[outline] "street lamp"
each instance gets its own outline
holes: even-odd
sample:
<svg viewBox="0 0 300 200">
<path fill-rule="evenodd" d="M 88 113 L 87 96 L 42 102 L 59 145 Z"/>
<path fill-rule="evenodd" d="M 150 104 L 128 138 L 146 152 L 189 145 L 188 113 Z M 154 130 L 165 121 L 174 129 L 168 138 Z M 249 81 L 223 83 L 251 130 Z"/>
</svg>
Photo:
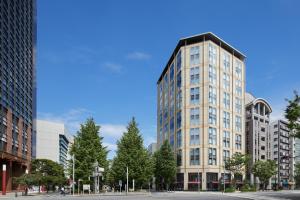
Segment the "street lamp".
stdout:
<svg viewBox="0 0 300 200">
<path fill-rule="evenodd" d="M 73 161 L 73 175 L 72 180 L 73 178 L 72 183 L 73 197 L 75 194 L 75 155 L 74 153 L 72 157 Z"/>
</svg>

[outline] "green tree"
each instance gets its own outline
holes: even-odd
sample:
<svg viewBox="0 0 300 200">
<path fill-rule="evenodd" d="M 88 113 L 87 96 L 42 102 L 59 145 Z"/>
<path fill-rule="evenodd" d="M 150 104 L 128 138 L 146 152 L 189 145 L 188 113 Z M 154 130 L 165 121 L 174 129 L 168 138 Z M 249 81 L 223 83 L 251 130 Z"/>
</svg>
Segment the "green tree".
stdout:
<svg viewBox="0 0 300 200">
<path fill-rule="evenodd" d="M 256 161 L 253 167 L 252 171 L 255 176 L 259 178 L 260 181 L 263 185 L 263 189 L 266 189 L 269 180 L 274 174 L 275 176 L 277 172 L 276 163 L 274 160 L 269 160 L 265 161 L 259 160 L 257 161 Z"/>
<path fill-rule="evenodd" d="M 25 174 L 20 177 L 16 178 L 15 179 L 17 183 L 28 187 L 34 185 L 45 185 L 48 192 L 51 188 L 52 187 L 56 185 L 60 186 L 66 183 L 63 166 L 51 160 L 45 159 L 34 159 L 31 163 L 31 170 L 29 174 Z"/>
<path fill-rule="evenodd" d="M 291 131 L 292 132 L 294 137 L 300 138 L 300 101 L 300 97 L 297 91 L 294 91 L 294 95 L 293 99 L 287 99 L 288 103 L 288 104 L 285 110 L 285 117 L 288 121 L 289 122 L 288 127 Z"/>
<path fill-rule="evenodd" d="M 154 158 L 154 174 L 156 179 L 156 183 L 158 184 L 160 189 L 167 189 L 168 191 L 170 184 L 174 181 L 176 174 L 176 163 L 175 159 L 174 154 L 168 141 L 167 139 L 156 153 L 155 151 Z"/>
<path fill-rule="evenodd" d="M 152 163 L 150 157 L 147 152 L 143 145 L 143 140 L 138 128 L 138 124 L 136 123 L 135 118 L 132 118 L 127 127 L 127 131 L 123 133 L 123 135 L 117 143 L 117 149 L 116 156 L 112 162 L 112 166 L 109 175 L 109 180 L 116 183 L 118 180 L 122 180 L 124 184 L 126 181 L 126 169 L 128 166 L 129 182 L 131 186 L 133 178 L 137 187 L 141 187 L 145 184 L 149 182 L 151 177 L 152 177 L 153 171 Z"/>
<path fill-rule="evenodd" d="M 230 159 L 226 161 L 225 165 L 225 169 L 229 171 L 234 175 L 233 182 L 234 188 L 236 184 L 236 178 L 239 176 L 243 176 L 241 175 L 245 172 L 245 168 L 247 165 L 249 160 L 249 156 L 248 155 L 244 155 L 240 153 L 235 153 Z"/>
<path fill-rule="evenodd" d="M 80 130 L 77 133 L 74 139 L 74 142 L 71 147 L 70 154 L 71 156 L 75 156 L 75 179 L 81 179 L 83 183 L 90 183 L 90 177 L 94 169 L 94 163 L 97 161 L 100 167 L 102 167 L 105 169 L 104 176 L 105 177 L 108 166 L 107 155 L 108 151 L 103 145 L 103 137 L 101 137 L 99 131 L 101 126 L 96 125 L 93 119 L 89 118 L 85 123 L 86 124 L 81 124 Z M 72 177 L 72 167 L 73 163 L 72 158 L 69 162 L 69 173 Z"/>
<path fill-rule="evenodd" d="M 295 166 L 295 178 L 294 176 L 296 184 L 296 188 L 300 188 L 300 162 L 297 162 Z"/>
</svg>

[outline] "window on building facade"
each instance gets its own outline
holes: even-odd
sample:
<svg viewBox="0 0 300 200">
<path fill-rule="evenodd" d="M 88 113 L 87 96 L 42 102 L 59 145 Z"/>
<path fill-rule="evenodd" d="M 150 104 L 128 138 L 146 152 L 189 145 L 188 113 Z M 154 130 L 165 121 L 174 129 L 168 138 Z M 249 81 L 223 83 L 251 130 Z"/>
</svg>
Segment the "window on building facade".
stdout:
<svg viewBox="0 0 300 200">
<path fill-rule="evenodd" d="M 223 150 L 223 162 L 226 163 L 230 158 L 230 151 L 228 150 Z"/>
<path fill-rule="evenodd" d="M 170 81 L 171 83 L 174 79 L 174 64 L 173 62 L 170 68 Z"/>
<path fill-rule="evenodd" d="M 230 89 L 230 76 L 228 74 L 224 73 L 223 74 L 223 89 L 227 91 L 231 90 Z"/>
<path fill-rule="evenodd" d="M 235 108 L 237 113 L 242 114 L 242 102 L 240 98 L 236 97 L 235 100 Z"/>
<path fill-rule="evenodd" d="M 178 130 L 176 135 L 177 147 L 177 148 L 181 148 L 182 144 L 182 137 L 181 130 Z"/>
<path fill-rule="evenodd" d="M 242 146 L 242 142 L 241 135 L 239 135 L 237 134 L 235 138 L 236 138 L 235 141 L 235 145 L 236 149 L 241 150 Z"/>
<path fill-rule="evenodd" d="M 177 93 L 176 99 L 176 103 L 177 105 L 176 106 L 178 110 L 181 109 L 182 103 L 182 91 L 179 89 Z"/>
<path fill-rule="evenodd" d="M 225 53 L 223 55 L 223 70 L 228 73 L 230 72 L 230 58 L 229 54 Z"/>
<path fill-rule="evenodd" d="M 216 123 L 217 119 L 217 113 L 216 108 L 210 106 L 209 109 L 209 124 L 216 125 L 217 121 Z"/>
<path fill-rule="evenodd" d="M 214 65 L 216 65 L 217 57 L 217 53 L 216 46 L 211 44 L 209 44 L 209 64 L 216 66 Z"/>
<path fill-rule="evenodd" d="M 195 85 L 199 84 L 199 80 L 200 76 L 199 74 L 200 70 L 199 72 L 199 67 L 194 67 L 190 69 L 190 83 L 191 85 Z"/>
<path fill-rule="evenodd" d="M 199 145 L 200 143 L 200 129 L 198 128 L 191 128 L 190 131 L 190 145 Z"/>
<path fill-rule="evenodd" d="M 182 151 L 180 148 L 177 152 L 177 166 L 181 166 L 182 164 Z"/>
<path fill-rule="evenodd" d="M 181 55 L 181 51 L 179 51 L 176 58 L 177 70 L 178 73 L 181 69 L 181 63 L 182 65 L 181 59 L 182 61 Z"/>
<path fill-rule="evenodd" d="M 235 71 L 236 73 L 236 77 L 240 80 L 242 80 L 242 63 L 240 61 L 236 61 L 236 67 Z"/>
<path fill-rule="evenodd" d="M 209 65 L 209 81 L 210 85 L 211 85 L 215 86 L 216 84 L 217 75 L 216 72 L 216 67 L 212 65 Z"/>
<path fill-rule="evenodd" d="M 174 133 L 170 132 L 170 139 L 169 140 L 171 148 L 174 149 L 174 144 L 175 140 Z"/>
<path fill-rule="evenodd" d="M 208 159 L 209 157 L 208 162 L 208 164 L 211 165 L 217 165 L 217 158 L 216 154 L 217 156 L 216 152 L 216 148 L 209 148 L 208 151 L 209 149 L 208 154 Z"/>
<path fill-rule="evenodd" d="M 217 143 L 217 137 L 216 128 L 209 127 L 209 144 L 214 145 L 218 144 Z"/>
<path fill-rule="evenodd" d="M 235 127 L 236 131 L 241 132 L 242 128 L 242 120 L 240 116 L 236 116 L 235 119 Z"/>
<path fill-rule="evenodd" d="M 178 112 L 177 113 L 176 118 L 177 120 L 176 121 L 177 129 L 181 128 L 181 120 L 182 122 L 181 117 L 181 111 L 180 111 Z"/>
<path fill-rule="evenodd" d="M 199 96 L 200 98 L 199 91 L 199 87 L 194 87 L 196 88 L 190 88 L 190 103 L 193 105 L 199 104 Z"/>
<path fill-rule="evenodd" d="M 226 92 L 224 92 L 223 95 L 223 105 L 225 109 L 230 109 L 230 94 Z"/>
<path fill-rule="evenodd" d="M 181 73 L 180 71 L 177 75 L 177 89 L 180 89 L 182 85 Z"/>
<path fill-rule="evenodd" d="M 223 111 L 223 128 L 225 128 L 229 129 L 230 127 L 230 113 L 225 111 Z"/>
<path fill-rule="evenodd" d="M 200 63 L 200 55 L 199 46 L 194 46 L 196 47 L 191 47 L 190 50 L 190 63 L 191 65 L 195 65 Z"/>
<path fill-rule="evenodd" d="M 198 148 L 191 148 L 190 151 L 190 165 L 200 165 L 200 149 Z"/>
<path fill-rule="evenodd" d="M 228 131 L 223 131 L 223 147 L 229 148 L 230 146 L 230 132 Z"/>
<path fill-rule="evenodd" d="M 190 111 L 190 124 L 193 125 L 199 125 L 199 120 L 200 122 L 199 118 L 200 114 L 199 113 L 199 108 L 191 108 Z"/>
<path fill-rule="evenodd" d="M 242 84 L 241 80 L 237 80 L 235 81 L 236 85 L 235 91 L 236 95 L 241 97 L 242 95 Z"/>
<path fill-rule="evenodd" d="M 216 105 L 217 99 L 217 95 L 216 88 L 215 88 L 211 86 L 209 86 L 209 103 L 213 105 Z"/>
</svg>

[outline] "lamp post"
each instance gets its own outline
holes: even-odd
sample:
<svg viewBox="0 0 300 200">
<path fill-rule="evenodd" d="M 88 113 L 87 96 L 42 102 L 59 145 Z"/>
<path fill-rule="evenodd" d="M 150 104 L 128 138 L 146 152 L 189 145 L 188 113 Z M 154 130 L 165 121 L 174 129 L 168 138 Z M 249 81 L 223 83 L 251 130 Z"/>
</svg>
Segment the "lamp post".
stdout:
<svg viewBox="0 0 300 200">
<path fill-rule="evenodd" d="M 72 158 L 73 160 L 73 173 L 72 180 L 73 178 L 72 183 L 73 197 L 75 194 L 75 156 L 74 153 Z"/>
<path fill-rule="evenodd" d="M 127 182 L 126 185 L 126 195 L 128 195 L 128 165 L 127 167 L 126 170 L 127 168 L 126 173 Z"/>
<path fill-rule="evenodd" d="M 6 195 L 6 164 L 3 164 L 2 169 L 2 195 Z"/>
</svg>

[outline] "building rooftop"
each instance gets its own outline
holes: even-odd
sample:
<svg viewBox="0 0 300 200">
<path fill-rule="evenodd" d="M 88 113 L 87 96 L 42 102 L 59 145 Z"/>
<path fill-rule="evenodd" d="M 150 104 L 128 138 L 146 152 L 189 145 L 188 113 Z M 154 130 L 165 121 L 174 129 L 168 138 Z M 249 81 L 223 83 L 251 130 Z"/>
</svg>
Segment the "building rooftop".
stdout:
<svg viewBox="0 0 300 200">
<path fill-rule="evenodd" d="M 243 60 L 247 57 L 244 54 L 217 36 L 213 33 L 211 32 L 207 32 L 205 33 L 204 33 L 188 37 L 182 38 L 179 41 L 167 63 L 167 64 L 164 69 L 159 78 L 157 83 L 159 83 L 166 72 L 169 66 L 175 57 L 180 48 L 185 45 L 189 45 L 209 40 L 212 41 L 218 45 L 222 46 L 222 48 L 223 48 L 229 52 L 231 52 L 238 58 L 242 60 Z"/>
</svg>

